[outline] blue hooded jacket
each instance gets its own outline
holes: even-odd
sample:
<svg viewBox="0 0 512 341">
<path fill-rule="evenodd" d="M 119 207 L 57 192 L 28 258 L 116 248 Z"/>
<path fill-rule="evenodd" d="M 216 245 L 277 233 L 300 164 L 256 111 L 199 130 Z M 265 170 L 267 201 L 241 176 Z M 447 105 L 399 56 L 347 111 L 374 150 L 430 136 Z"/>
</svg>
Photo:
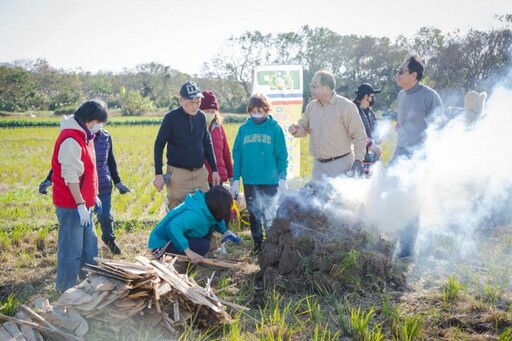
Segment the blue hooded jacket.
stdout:
<svg viewBox="0 0 512 341">
<path fill-rule="evenodd" d="M 286 180 L 287 175 L 288 155 L 284 134 L 282 129 L 270 114 L 264 122 L 257 124 L 250 118 L 239 128 L 233 148 L 234 170 L 233 180 L 238 180 L 242 176 L 244 184 L 259 185 L 277 185 L 280 179 Z"/>
<path fill-rule="evenodd" d="M 228 229 L 224 220 L 217 221 L 210 211 L 206 203 L 206 194 L 196 189 L 195 192 L 186 196 L 184 202 L 167 213 L 167 214 L 156 226 L 152 231 L 149 237 L 148 244 L 148 249 L 154 249 L 164 247 L 169 241 L 181 252 L 190 247 L 187 238 L 201 238 L 206 236 L 212 226 L 215 226 L 215 230 L 222 234 Z"/>
</svg>

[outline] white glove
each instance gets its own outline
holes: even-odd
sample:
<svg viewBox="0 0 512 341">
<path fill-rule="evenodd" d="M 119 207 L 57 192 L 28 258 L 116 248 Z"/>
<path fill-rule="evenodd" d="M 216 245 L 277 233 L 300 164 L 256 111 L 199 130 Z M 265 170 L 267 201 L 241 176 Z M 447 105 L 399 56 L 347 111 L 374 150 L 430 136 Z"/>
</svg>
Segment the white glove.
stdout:
<svg viewBox="0 0 512 341">
<path fill-rule="evenodd" d="M 284 192 L 284 191 L 288 190 L 288 188 L 287 181 L 283 179 L 280 179 L 279 182 L 279 190 L 280 192 Z"/>
<path fill-rule="evenodd" d="M 86 208 L 85 204 L 82 204 L 77 207 L 80 219 L 80 224 L 81 226 L 85 226 L 89 225 L 91 220 L 89 208 Z"/>
<path fill-rule="evenodd" d="M 231 242 L 238 245 L 241 241 L 241 238 L 234 233 L 230 230 L 228 229 L 223 235 L 222 239 L 221 240 L 221 245 L 226 243 L 227 242 Z"/>
<path fill-rule="evenodd" d="M 240 182 L 239 180 L 235 180 L 232 185 L 231 188 L 231 193 L 234 199 L 236 200 L 238 196 L 240 184 Z"/>
</svg>

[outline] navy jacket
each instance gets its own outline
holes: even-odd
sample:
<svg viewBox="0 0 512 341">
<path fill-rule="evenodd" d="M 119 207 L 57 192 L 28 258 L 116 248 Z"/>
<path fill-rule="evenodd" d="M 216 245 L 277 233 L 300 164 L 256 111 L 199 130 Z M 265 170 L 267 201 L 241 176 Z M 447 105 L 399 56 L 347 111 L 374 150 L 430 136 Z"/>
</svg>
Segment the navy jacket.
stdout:
<svg viewBox="0 0 512 341">
<path fill-rule="evenodd" d="M 194 116 L 187 114 L 181 106 L 166 114 L 163 120 L 154 144 L 154 153 L 155 175 L 163 174 L 162 170 L 163 164 L 163 150 L 167 143 L 167 164 L 174 167 L 181 168 L 201 168 L 204 164 L 206 158 L 211 166 L 213 171 L 217 171 L 217 166 L 210 135 L 207 127 L 206 116 L 201 110 Z"/>
</svg>

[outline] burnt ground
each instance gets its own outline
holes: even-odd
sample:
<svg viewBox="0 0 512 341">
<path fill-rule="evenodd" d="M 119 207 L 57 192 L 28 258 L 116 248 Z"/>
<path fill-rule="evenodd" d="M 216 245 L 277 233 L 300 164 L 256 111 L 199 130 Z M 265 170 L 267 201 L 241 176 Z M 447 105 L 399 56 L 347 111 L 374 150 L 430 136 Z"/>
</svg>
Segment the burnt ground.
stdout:
<svg viewBox="0 0 512 341">
<path fill-rule="evenodd" d="M 293 293 L 318 293 L 326 290 L 332 292 L 350 292 L 357 288 L 363 290 L 382 291 L 386 289 L 396 291 L 403 290 L 405 286 L 405 276 L 392 258 L 394 250 L 393 242 L 385 239 L 376 231 L 365 231 L 362 225 L 339 213 L 339 203 L 332 199 L 328 188 L 322 187 L 306 186 L 296 195 L 285 197 L 279 207 L 271 229 L 268 232 L 259 261 L 263 276 L 265 287 L 281 287 Z"/>
</svg>

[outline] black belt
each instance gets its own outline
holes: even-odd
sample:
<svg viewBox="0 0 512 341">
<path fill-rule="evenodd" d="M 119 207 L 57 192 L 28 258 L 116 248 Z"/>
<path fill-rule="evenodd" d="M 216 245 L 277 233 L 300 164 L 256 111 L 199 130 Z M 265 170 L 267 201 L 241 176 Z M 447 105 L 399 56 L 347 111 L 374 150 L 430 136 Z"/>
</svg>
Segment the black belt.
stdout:
<svg viewBox="0 0 512 341">
<path fill-rule="evenodd" d="M 335 160 L 338 159 L 342 158 L 352 153 L 350 152 L 349 152 L 345 154 L 340 156 L 337 156 L 325 159 L 316 159 L 320 162 L 323 163 L 327 163 Z"/>
</svg>

